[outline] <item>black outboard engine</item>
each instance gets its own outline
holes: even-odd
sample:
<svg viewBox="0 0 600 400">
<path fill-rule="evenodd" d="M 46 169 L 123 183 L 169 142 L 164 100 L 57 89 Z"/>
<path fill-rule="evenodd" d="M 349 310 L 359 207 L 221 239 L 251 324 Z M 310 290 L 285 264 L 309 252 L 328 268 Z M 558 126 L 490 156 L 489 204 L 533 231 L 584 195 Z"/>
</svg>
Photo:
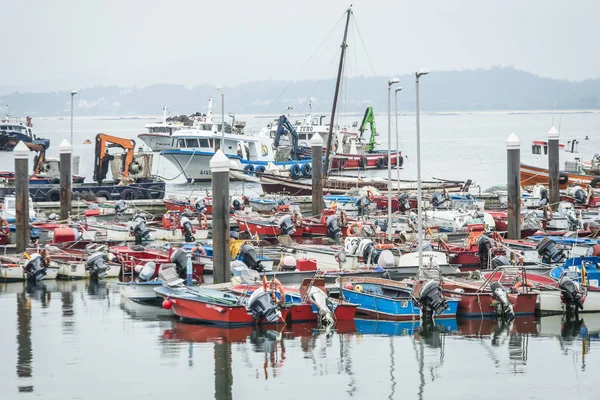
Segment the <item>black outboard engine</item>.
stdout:
<svg viewBox="0 0 600 400">
<path fill-rule="evenodd" d="M 30 282 L 36 283 L 42 280 L 46 275 L 47 266 L 46 263 L 41 255 L 36 253 L 37 254 L 32 254 L 30 258 L 26 263 L 24 267 L 27 277 L 27 281 Z"/>
<path fill-rule="evenodd" d="M 502 255 L 492 258 L 491 263 L 491 268 L 494 269 L 502 266 L 506 266 L 510 265 L 510 260 L 505 255 Z"/>
<path fill-rule="evenodd" d="M 86 269 L 89 274 L 91 279 L 99 279 L 104 278 L 107 274 L 110 267 L 107 264 L 107 254 L 104 252 L 95 252 L 88 256 L 86 263 Z"/>
<path fill-rule="evenodd" d="M 193 242 L 195 241 L 195 237 L 193 235 L 193 229 L 192 224 L 188 217 L 184 216 L 180 219 L 180 226 L 184 234 L 185 240 L 185 242 Z"/>
<path fill-rule="evenodd" d="M 582 205 L 586 204 L 587 200 L 587 195 L 585 191 L 580 187 L 576 187 L 573 192 L 573 196 L 575 200 L 575 204 L 578 205 Z"/>
<path fill-rule="evenodd" d="M 235 199 L 234 199 L 232 203 L 232 209 L 235 211 L 240 211 L 241 209 L 241 204 L 239 200 Z"/>
<path fill-rule="evenodd" d="M 364 260 L 368 265 L 377 263 L 379 258 L 379 253 L 375 247 L 375 244 L 370 240 L 367 241 L 369 242 L 362 246 L 362 256 Z"/>
<path fill-rule="evenodd" d="M 509 300 L 507 292 L 499 282 L 496 281 L 491 283 L 490 287 L 494 298 L 496 299 L 499 304 L 499 306 L 497 310 L 499 315 L 508 322 L 512 321 L 515 317 L 514 311 L 512 305 Z"/>
<path fill-rule="evenodd" d="M 562 276 L 558 283 L 561 290 L 561 298 L 566 307 L 567 313 L 572 314 L 577 313 L 579 309 L 583 310 L 583 301 L 581 293 L 580 293 L 578 284 L 566 276 Z"/>
<path fill-rule="evenodd" d="M 557 249 L 554 241 L 550 238 L 546 237 L 537 244 L 536 249 L 541 258 L 543 263 L 548 264 L 554 263 L 558 263 L 562 262 L 565 258 L 563 251 Z"/>
<path fill-rule="evenodd" d="M 421 288 L 419 297 L 417 300 L 422 312 L 422 317 L 428 319 L 433 317 L 434 313 L 439 315 L 449 308 L 446 300 L 445 300 L 440 287 L 438 283 L 432 280 L 428 280 Z"/>
<path fill-rule="evenodd" d="M 446 200 L 445 195 L 439 192 L 434 192 L 431 196 L 431 202 L 432 206 L 436 208 L 441 207 L 443 206 Z"/>
<path fill-rule="evenodd" d="M 281 314 L 277 305 L 274 301 L 270 293 L 266 291 L 261 287 L 252 293 L 249 299 L 247 308 L 252 314 L 254 321 L 259 322 L 259 323 L 264 319 L 268 323 L 275 323 L 281 318 Z"/>
<path fill-rule="evenodd" d="M 255 270 L 259 272 L 264 272 L 264 267 L 258 259 L 256 251 L 253 246 L 248 244 L 244 244 L 240 249 L 239 256 L 238 258 L 251 269 Z"/>
<path fill-rule="evenodd" d="M 295 226 L 292 220 L 292 216 L 290 215 L 283 215 L 278 221 L 280 234 L 283 235 L 290 235 L 294 233 L 295 231 Z"/>
<path fill-rule="evenodd" d="M 548 205 L 549 201 L 549 198 L 547 189 L 544 187 L 543 186 L 540 190 L 539 194 L 540 196 L 540 206 L 544 206 Z"/>
<path fill-rule="evenodd" d="M 574 210 L 572 209 L 568 209 L 566 213 L 566 217 L 568 222 L 569 228 L 568 226 L 569 231 L 576 231 L 580 227 L 580 223 L 578 219 Z"/>
<path fill-rule="evenodd" d="M 482 235 L 479 240 L 478 245 L 478 250 L 480 262 L 480 269 L 487 269 L 488 265 L 489 251 L 490 253 L 491 245 L 489 238 L 485 235 Z"/>
<path fill-rule="evenodd" d="M 410 207 L 409 196 L 407 193 L 403 193 L 398 196 L 399 211 L 404 212 L 410 210 Z"/>
<path fill-rule="evenodd" d="M 339 240 L 342 234 L 337 215 L 334 214 L 329 216 L 326 221 L 327 236 L 332 239 L 337 243 L 339 243 Z"/>
<path fill-rule="evenodd" d="M 141 241 L 150 239 L 150 230 L 146 224 L 146 219 L 140 215 L 136 215 L 130 223 L 130 232 L 134 234 L 135 238 L 135 243 L 139 245 L 143 242 Z"/>
<path fill-rule="evenodd" d="M 115 204 L 115 212 L 117 215 L 121 215 L 123 214 L 127 207 L 124 201 L 125 200 L 118 200 Z"/>
<path fill-rule="evenodd" d="M 370 202 L 367 196 L 363 194 L 356 201 L 356 205 L 358 209 L 358 214 L 359 216 L 363 216 L 367 215 L 367 213 Z"/>
<path fill-rule="evenodd" d="M 179 277 L 186 280 L 187 274 L 188 253 L 182 248 L 178 248 L 172 252 L 170 258 L 171 263 L 175 263 L 175 268 Z"/>
<path fill-rule="evenodd" d="M 204 199 L 200 198 L 198 198 L 195 203 L 195 210 L 200 214 L 204 214 L 206 210 L 206 203 Z"/>
</svg>

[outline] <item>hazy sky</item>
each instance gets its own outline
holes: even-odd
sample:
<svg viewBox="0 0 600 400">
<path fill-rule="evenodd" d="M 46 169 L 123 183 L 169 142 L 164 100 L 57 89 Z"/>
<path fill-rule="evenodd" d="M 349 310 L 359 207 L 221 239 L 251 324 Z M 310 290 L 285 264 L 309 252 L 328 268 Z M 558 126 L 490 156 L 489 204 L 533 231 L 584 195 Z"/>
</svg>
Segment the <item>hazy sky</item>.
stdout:
<svg viewBox="0 0 600 400">
<path fill-rule="evenodd" d="M 0 29 L 4 59 L 0 64 L 1 85 L 43 90 L 112 84 L 141 86 L 162 82 L 182 83 L 188 86 L 201 83 L 230 85 L 253 80 L 274 79 L 317 79 L 323 76 L 333 76 L 343 27 L 342 16 L 350 1 L 326 0 L 242 0 L 201 1 L 156 0 L 2 0 L 3 17 Z M 600 77 L 600 54 L 597 43 L 600 36 L 600 1 L 589 0 L 565 1 L 539 0 L 441 0 L 437 1 L 362 0 L 352 2 L 356 25 L 351 25 L 349 36 L 349 74 L 373 74 L 392 75 L 426 67 L 436 71 L 511 65 L 543 76 L 575 80 Z M 359 30 L 370 58 L 366 56 L 358 34 Z M 298 73 L 314 52 L 313 59 Z M 319 51 L 315 51 L 331 31 Z"/>
</svg>

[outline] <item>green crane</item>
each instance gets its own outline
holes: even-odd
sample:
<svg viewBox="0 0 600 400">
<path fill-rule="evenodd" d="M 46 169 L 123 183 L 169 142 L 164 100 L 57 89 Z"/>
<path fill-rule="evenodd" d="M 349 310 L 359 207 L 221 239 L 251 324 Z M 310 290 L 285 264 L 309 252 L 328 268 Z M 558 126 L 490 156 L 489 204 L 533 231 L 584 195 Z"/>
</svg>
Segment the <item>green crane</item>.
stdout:
<svg viewBox="0 0 600 400">
<path fill-rule="evenodd" d="M 363 140 L 362 139 L 363 135 L 368 123 L 369 124 L 371 133 L 369 140 L 366 146 L 366 152 L 373 152 L 375 148 L 376 142 L 374 137 L 377 136 L 374 113 L 373 109 L 370 105 L 366 110 L 361 124 L 359 130 L 360 134 L 359 139 Z"/>
</svg>

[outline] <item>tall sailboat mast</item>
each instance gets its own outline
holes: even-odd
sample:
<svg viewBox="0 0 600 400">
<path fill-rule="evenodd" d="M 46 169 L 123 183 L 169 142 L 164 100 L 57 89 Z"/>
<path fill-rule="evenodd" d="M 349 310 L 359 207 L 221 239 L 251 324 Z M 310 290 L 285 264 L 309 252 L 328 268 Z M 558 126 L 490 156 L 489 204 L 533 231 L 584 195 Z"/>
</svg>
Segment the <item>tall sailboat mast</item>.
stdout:
<svg viewBox="0 0 600 400">
<path fill-rule="evenodd" d="M 329 161 L 331 149 L 333 135 L 333 131 L 334 121 L 336 110 L 342 73 L 345 54 L 346 49 L 347 45 L 346 43 L 350 17 L 352 12 L 351 5 L 347 11 L 347 16 L 343 39 L 341 46 L 341 52 L 336 83 L 333 103 L 329 127 L 329 133 L 328 137 L 323 176 L 327 177 L 329 169 Z"/>
</svg>

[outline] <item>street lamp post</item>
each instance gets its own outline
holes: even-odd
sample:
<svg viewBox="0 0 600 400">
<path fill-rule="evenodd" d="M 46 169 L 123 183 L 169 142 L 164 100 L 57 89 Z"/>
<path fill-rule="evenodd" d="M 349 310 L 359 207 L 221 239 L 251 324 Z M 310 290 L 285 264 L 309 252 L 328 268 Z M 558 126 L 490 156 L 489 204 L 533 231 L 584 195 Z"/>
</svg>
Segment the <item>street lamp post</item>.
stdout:
<svg viewBox="0 0 600 400">
<path fill-rule="evenodd" d="M 224 90 L 223 86 L 218 86 L 217 88 L 219 91 L 221 95 L 221 101 L 222 121 L 222 127 L 221 131 L 222 135 L 222 139 L 223 143 L 222 144 L 223 148 L 225 148 L 224 146 L 225 132 L 225 121 L 224 114 L 225 116 L 224 109 Z"/>
<path fill-rule="evenodd" d="M 72 90 L 71 93 L 71 109 L 70 130 L 70 142 L 72 147 L 74 147 L 73 134 L 73 122 L 74 102 L 74 96 L 78 93 L 76 90 Z M 74 157 L 71 157 L 71 169 L 72 173 L 75 173 L 73 167 L 73 161 Z"/>
<path fill-rule="evenodd" d="M 422 235 L 423 231 L 422 208 L 422 195 L 421 168 L 420 145 L 420 127 L 419 82 L 420 77 L 429 73 L 429 71 L 423 69 L 415 73 L 416 81 L 416 118 L 417 140 L 417 191 L 418 213 L 418 247 L 419 269 L 423 264 L 423 254 Z"/>
<path fill-rule="evenodd" d="M 398 121 L 398 115 L 397 96 L 398 92 L 402 90 L 402 87 L 399 87 L 395 89 L 395 123 L 396 145 L 396 165 L 397 175 L 398 187 L 400 187 L 400 174 L 399 157 L 400 159 L 399 152 L 399 144 Z"/>
<path fill-rule="evenodd" d="M 387 227 L 388 237 L 391 241 L 392 231 L 392 221 L 391 217 L 392 211 L 392 199 L 391 192 L 392 194 L 391 183 L 391 142 L 392 144 L 391 137 L 391 86 L 401 81 L 397 78 L 393 78 L 388 81 L 388 147 L 388 155 L 387 159 L 388 163 L 388 222 Z"/>
</svg>

